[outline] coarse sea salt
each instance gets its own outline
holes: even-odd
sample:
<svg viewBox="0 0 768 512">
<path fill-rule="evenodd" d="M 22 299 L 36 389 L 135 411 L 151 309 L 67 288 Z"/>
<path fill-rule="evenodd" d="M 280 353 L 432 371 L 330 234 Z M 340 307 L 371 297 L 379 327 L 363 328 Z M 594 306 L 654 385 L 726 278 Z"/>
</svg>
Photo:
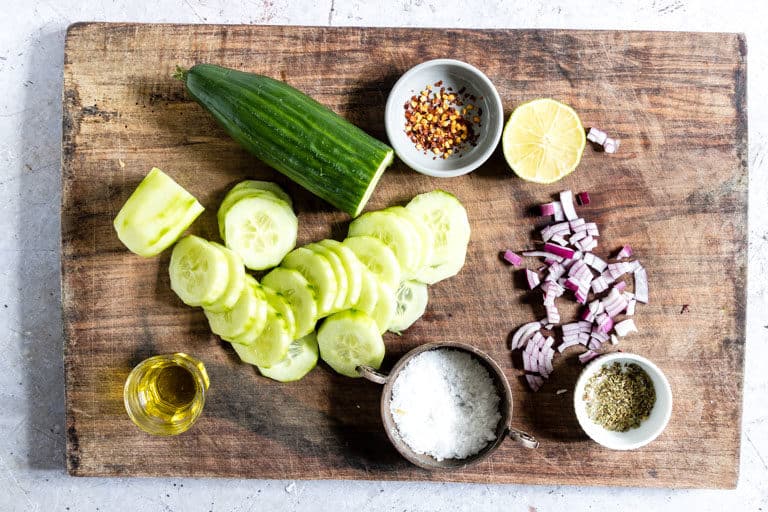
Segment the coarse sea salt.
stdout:
<svg viewBox="0 0 768 512">
<path fill-rule="evenodd" d="M 463 459 L 479 452 L 490 442 L 496 439 L 496 428 L 501 417 L 499 410 L 500 398 L 490 374 L 477 359 L 468 353 L 450 349 L 435 349 L 418 354 L 402 369 L 393 385 L 390 409 L 399 433 L 404 442 L 417 453 L 430 455 L 439 461 L 446 459 Z"/>
</svg>

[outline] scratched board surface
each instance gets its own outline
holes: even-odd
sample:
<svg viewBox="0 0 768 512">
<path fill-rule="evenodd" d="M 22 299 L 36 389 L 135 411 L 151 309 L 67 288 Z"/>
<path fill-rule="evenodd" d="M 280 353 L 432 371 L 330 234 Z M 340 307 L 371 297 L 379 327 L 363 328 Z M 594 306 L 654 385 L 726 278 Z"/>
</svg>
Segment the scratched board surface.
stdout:
<svg viewBox="0 0 768 512">
<path fill-rule="evenodd" d="M 69 472 L 75 475 L 204 476 L 276 478 L 435 480 L 688 487 L 735 487 L 738 472 L 744 343 L 747 190 L 746 55 L 744 36 L 727 34 L 590 31 L 449 30 L 179 25 L 77 24 L 68 31 L 65 57 L 62 234 L 62 250 Z M 241 150 L 171 77 L 175 66 L 206 62 L 274 76 L 310 94 L 374 136 L 384 139 L 383 109 L 389 89 L 404 70 L 424 60 L 447 55 L 479 66 L 496 84 L 507 112 L 532 97 L 554 97 L 575 107 L 586 126 L 600 126 L 621 139 L 620 153 L 610 156 L 588 148 L 577 172 L 548 187 L 523 182 L 508 171 L 499 150 L 478 172 L 444 181 L 415 174 L 398 161 L 386 172 L 367 208 L 375 209 L 406 201 L 415 194 L 442 187 L 458 196 L 467 208 L 473 232 L 465 267 L 459 275 L 431 287 L 427 314 L 401 337 L 386 334 L 385 371 L 408 349 L 427 341 L 452 340 L 470 343 L 489 353 L 504 369 L 514 392 L 513 424 L 538 436 L 542 447 L 530 452 L 508 441 L 484 463 L 452 473 L 432 473 L 410 465 L 388 444 L 379 415 L 380 386 L 335 375 L 322 363 L 300 383 L 280 384 L 261 377 L 253 367 L 240 363 L 231 348 L 209 333 L 202 311 L 186 307 L 169 290 L 168 253 L 146 260 L 127 252 L 113 233 L 111 219 L 149 168 L 161 167 L 198 198 L 207 209 L 191 231 L 216 240 L 215 211 L 226 190 L 242 178 L 274 179 L 291 194 L 300 220 L 299 243 L 344 236 L 349 219 Z M 650 304 L 637 307 L 638 332 L 622 341 L 618 348 L 650 357 L 667 373 L 674 393 L 674 410 L 667 430 L 647 447 L 627 453 L 605 450 L 589 440 L 577 425 L 572 408 L 572 389 L 581 367 L 574 348 L 556 357 L 554 377 L 536 394 L 526 391 L 519 363 L 506 348 L 506 339 L 517 326 L 542 316 L 536 295 L 521 288 L 517 274 L 497 257 L 501 249 L 531 247 L 531 230 L 539 221 L 529 210 L 562 189 L 589 190 L 593 203 L 578 212 L 602 227 L 598 254 L 605 255 L 628 242 L 651 276 Z M 191 353 L 205 362 L 212 382 L 203 416 L 189 432 L 175 438 L 152 438 L 133 427 L 122 406 L 122 384 L 133 365 L 151 355 L 179 351 Z M 564 307 L 565 320 L 577 312 Z"/>
</svg>

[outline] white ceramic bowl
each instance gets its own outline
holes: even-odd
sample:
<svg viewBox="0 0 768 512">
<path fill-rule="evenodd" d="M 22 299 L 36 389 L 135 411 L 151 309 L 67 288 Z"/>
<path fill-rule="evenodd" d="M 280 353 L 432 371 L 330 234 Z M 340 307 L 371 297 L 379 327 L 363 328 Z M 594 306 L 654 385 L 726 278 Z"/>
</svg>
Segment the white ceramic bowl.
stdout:
<svg viewBox="0 0 768 512">
<path fill-rule="evenodd" d="M 463 175 L 476 169 L 490 157 L 497 146 L 502 133 L 503 123 L 503 110 L 501 100 L 495 88 L 486 75 L 472 65 L 457 60 L 447 59 L 437 59 L 424 62 L 410 69 L 397 81 L 388 97 L 385 113 L 385 126 L 389 140 L 397 155 L 408 167 L 427 175 L 437 177 L 451 177 Z M 433 154 L 418 150 L 405 132 L 404 104 L 428 85 L 432 85 L 442 80 L 444 87 L 452 86 L 455 92 L 466 86 L 466 91 L 476 97 L 475 106 L 482 109 L 480 132 L 476 146 L 462 151 L 462 157 L 454 155 L 446 159 L 434 158 Z"/>
<path fill-rule="evenodd" d="M 615 352 L 597 358 L 585 367 L 577 382 L 574 393 L 574 402 L 575 412 L 579 423 L 588 436 L 598 443 L 608 448 L 618 450 L 630 450 L 642 447 L 654 440 L 664 429 L 668 423 L 671 416 L 672 406 L 672 395 L 669 383 L 662 371 L 654 363 L 643 357 L 632 354 Z M 617 361 L 624 364 L 636 363 L 646 372 L 652 381 L 655 389 L 656 399 L 655 404 L 648 418 L 642 422 L 640 426 L 624 432 L 610 431 L 592 421 L 587 414 L 585 402 L 583 398 L 585 387 L 590 378 L 602 368 Z"/>
</svg>

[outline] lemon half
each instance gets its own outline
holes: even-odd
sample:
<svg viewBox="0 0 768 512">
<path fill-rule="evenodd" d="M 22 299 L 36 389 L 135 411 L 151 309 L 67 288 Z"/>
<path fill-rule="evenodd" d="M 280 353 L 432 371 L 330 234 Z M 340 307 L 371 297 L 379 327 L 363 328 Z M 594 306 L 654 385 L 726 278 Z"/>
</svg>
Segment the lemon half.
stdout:
<svg viewBox="0 0 768 512">
<path fill-rule="evenodd" d="M 505 127 L 502 138 L 502 147 L 506 161 L 515 173 L 524 180 L 544 184 L 556 182 L 573 171 L 579 163 L 586 143 L 585 130 L 576 112 L 570 107 L 553 99 L 543 98 L 525 103 L 517 107 L 510 117 Z"/>
</svg>

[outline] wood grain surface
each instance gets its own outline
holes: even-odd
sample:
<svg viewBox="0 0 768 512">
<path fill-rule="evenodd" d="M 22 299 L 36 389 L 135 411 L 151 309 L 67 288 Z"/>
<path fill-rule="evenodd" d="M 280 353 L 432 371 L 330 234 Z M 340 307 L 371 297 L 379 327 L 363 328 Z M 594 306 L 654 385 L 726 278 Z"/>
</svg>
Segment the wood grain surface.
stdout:
<svg viewBox="0 0 768 512">
<path fill-rule="evenodd" d="M 76 475 L 258 477 L 263 478 L 428 480 L 473 482 L 698 487 L 734 487 L 738 476 L 745 322 L 747 175 L 746 50 L 742 35 L 645 32 L 518 30 L 449 30 L 180 25 L 76 24 L 68 32 L 65 58 L 62 227 L 62 254 L 69 473 Z M 460 275 L 431 287 L 427 314 L 402 336 L 386 335 L 385 371 L 407 350 L 426 341 L 452 340 L 470 343 L 492 355 L 510 378 L 515 400 L 513 425 L 537 435 L 542 447 L 530 452 L 508 441 L 487 461 L 459 472 L 433 473 L 409 465 L 388 442 L 379 416 L 380 386 L 335 375 L 323 364 L 299 383 L 279 384 L 261 377 L 253 367 L 240 363 L 231 348 L 209 333 L 201 310 L 185 307 L 169 289 L 168 254 L 146 260 L 129 253 L 116 238 L 111 221 L 137 183 L 153 165 L 163 168 L 208 208 L 191 231 L 216 240 L 215 211 L 225 191 L 240 179 L 257 177 L 277 181 L 291 193 L 300 219 L 299 243 L 344 236 L 349 218 L 295 185 L 239 148 L 170 76 L 176 66 L 207 62 L 273 76 L 301 89 L 384 141 L 383 109 L 389 89 L 408 67 L 435 57 L 455 57 L 480 67 L 496 85 L 508 114 L 518 103 L 541 96 L 553 97 L 574 106 L 587 126 L 599 126 L 622 139 L 619 154 L 607 155 L 588 148 L 577 172 L 549 187 L 525 183 L 509 172 L 499 151 L 479 170 L 465 177 L 442 180 L 421 176 L 397 162 L 384 176 L 367 208 L 375 209 L 405 201 L 417 193 L 442 188 L 456 194 L 466 205 L 473 231 L 466 264 Z M 556 373 L 538 394 L 526 390 L 518 363 L 506 348 L 506 338 L 518 326 L 542 316 L 537 297 L 521 288 L 517 274 L 499 259 L 499 250 L 531 247 L 531 229 L 540 222 L 529 209 L 563 189 L 589 190 L 593 203 L 578 212 L 602 227 L 598 254 L 606 255 L 628 242 L 649 271 L 651 304 L 639 307 L 635 319 L 641 332 L 622 341 L 618 348 L 652 358 L 668 375 L 675 396 L 671 424 L 655 442 L 632 453 L 609 451 L 590 441 L 575 423 L 572 390 L 580 369 L 575 348 L 556 358 Z M 132 366 L 148 356 L 184 350 L 204 360 L 212 382 L 203 416 L 189 432 L 174 438 L 152 438 L 133 427 L 122 404 L 122 385 Z M 564 307 L 565 320 L 576 312 Z"/>
</svg>

